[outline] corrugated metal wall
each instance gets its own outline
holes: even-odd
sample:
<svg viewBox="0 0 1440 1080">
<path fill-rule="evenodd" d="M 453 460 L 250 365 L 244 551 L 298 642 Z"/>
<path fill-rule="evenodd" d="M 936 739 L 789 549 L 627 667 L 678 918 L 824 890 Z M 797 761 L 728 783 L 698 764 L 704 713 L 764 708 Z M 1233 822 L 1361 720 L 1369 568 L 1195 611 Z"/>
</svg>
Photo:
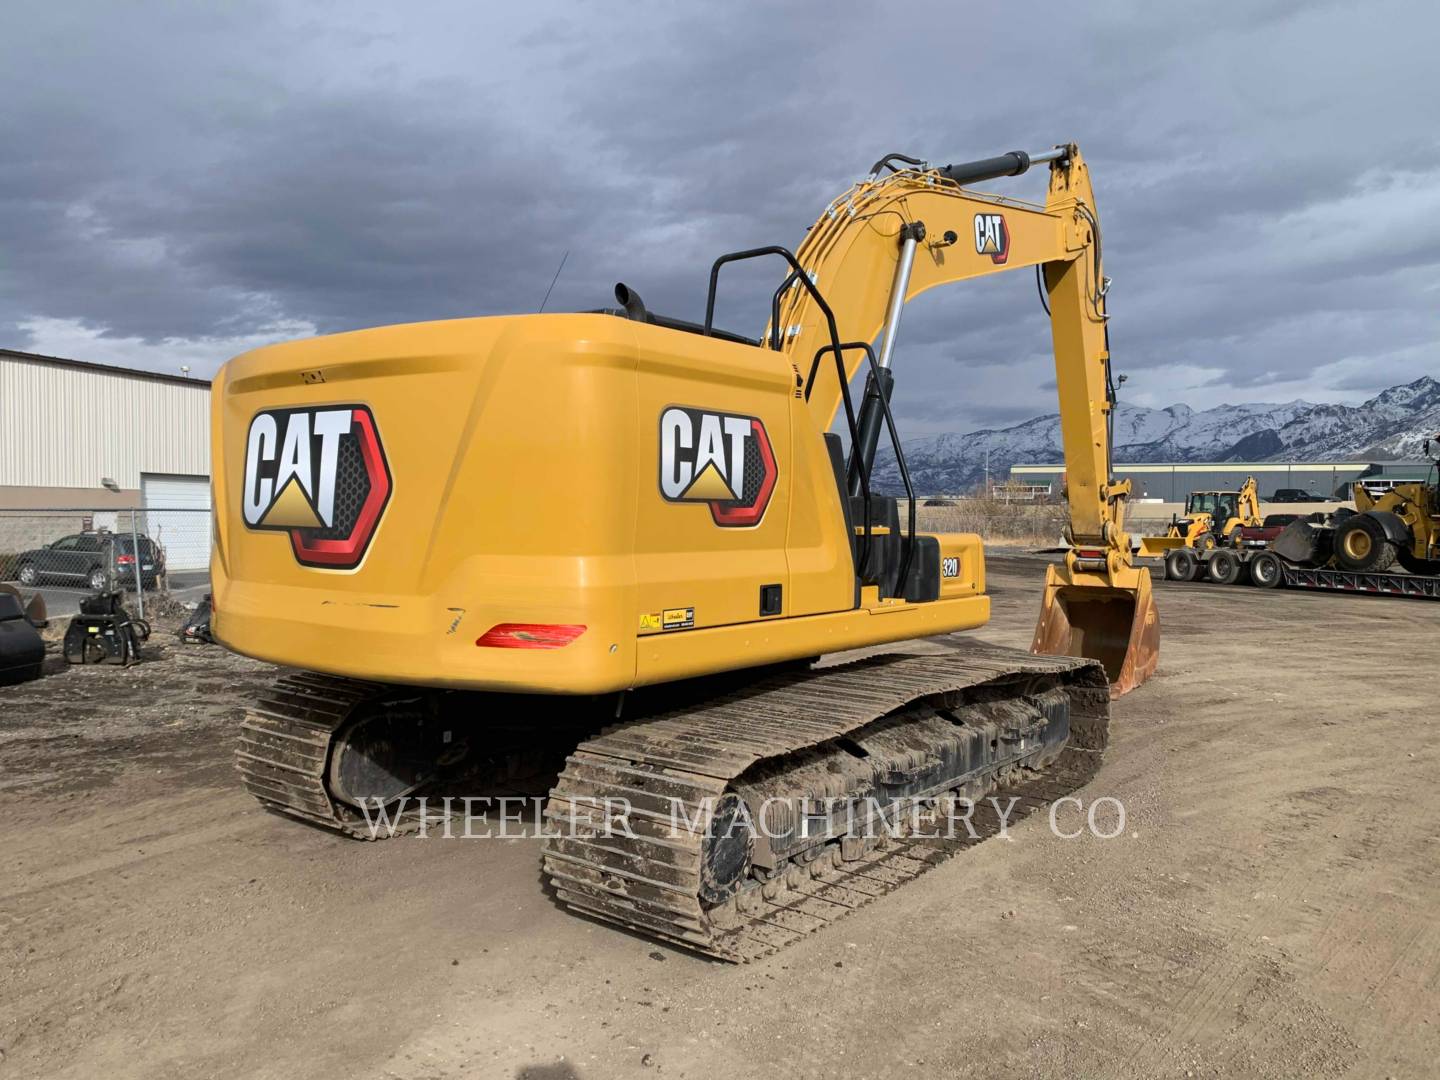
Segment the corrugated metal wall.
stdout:
<svg viewBox="0 0 1440 1080">
<path fill-rule="evenodd" d="M 112 478 L 124 489 L 139 489 L 141 472 L 203 476 L 209 474 L 209 383 L 198 378 L 190 385 L 105 372 L 0 356 L 0 486 L 96 488 L 104 477 Z"/>
<path fill-rule="evenodd" d="M 1134 496 L 1156 498 L 1169 502 L 1183 502 L 1189 492 L 1197 490 L 1237 490 L 1250 474 L 1256 477 L 1261 499 L 1267 501 L 1277 488 L 1299 488 L 1319 497 L 1330 498 L 1340 492 L 1370 466 L 1363 462 L 1328 463 L 1251 463 L 1117 464 L 1114 469 L 1115 476 L 1132 478 Z M 1011 466 L 1010 477 L 1023 483 L 1058 483 L 1065 470 L 1062 465 Z"/>
</svg>

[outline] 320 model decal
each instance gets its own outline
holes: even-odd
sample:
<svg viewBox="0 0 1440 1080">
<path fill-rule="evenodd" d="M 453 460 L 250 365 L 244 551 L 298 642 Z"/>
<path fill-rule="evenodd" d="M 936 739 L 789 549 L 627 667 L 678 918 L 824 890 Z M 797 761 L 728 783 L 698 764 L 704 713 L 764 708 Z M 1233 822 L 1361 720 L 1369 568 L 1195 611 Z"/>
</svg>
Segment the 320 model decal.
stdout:
<svg viewBox="0 0 1440 1080">
<path fill-rule="evenodd" d="M 659 486 L 663 497 L 669 502 L 695 502 L 708 504 L 715 525 L 726 527 L 757 526 L 763 518 L 779 474 L 775 457 L 763 423 L 756 417 L 671 405 L 662 412 L 660 420 Z"/>
<path fill-rule="evenodd" d="M 322 407 L 266 410 L 255 414 L 248 429 L 242 497 L 243 520 L 250 529 L 288 532 L 295 557 L 304 566 L 351 570 L 361 562 L 390 496 L 392 481 L 375 421 L 367 405 L 338 405 Z"/>
</svg>

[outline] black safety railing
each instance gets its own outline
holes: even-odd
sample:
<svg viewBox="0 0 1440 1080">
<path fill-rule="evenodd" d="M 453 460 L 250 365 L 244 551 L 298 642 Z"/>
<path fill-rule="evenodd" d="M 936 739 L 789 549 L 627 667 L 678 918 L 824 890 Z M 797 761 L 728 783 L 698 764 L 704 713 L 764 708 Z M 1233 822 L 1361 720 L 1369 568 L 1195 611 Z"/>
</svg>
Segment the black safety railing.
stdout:
<svg viewBox="0 0 1440 1080">
<path fill-rule="evenodd" d="M 729 263 L 769 256 L 779 256 L 789 264 L 792 272 L 776 291 L 772 300 L 772 348 L 779 349 L 779 303 L 781 295 L 796 282 L 804 287 L 825 317 L 831 344 L 819 350 L 814 358 L 805 388 L 805 398 L 809 399 L 821 355 L 833 351 L 853 456 L 861 443 L 854 407 L 844 369 L 843 352 L 833 311 L 792 252 L 782 246 L 774 245 L 725 254 L 717 258 L 712 265 L 708 289 L 704 330 L 706 336 L 712 335 L 720 268 Z M 873 524 L 873 512 L 868 470 L 863 468 L 858 472 L 865 517 L 857 566 L 864 566 L 870 552 Z M 839 492 L 841 499 L 850 497 L 844 489 Z M 912 519 L 914 511 L 912 495 L 911 502 Z"/>
</svg>

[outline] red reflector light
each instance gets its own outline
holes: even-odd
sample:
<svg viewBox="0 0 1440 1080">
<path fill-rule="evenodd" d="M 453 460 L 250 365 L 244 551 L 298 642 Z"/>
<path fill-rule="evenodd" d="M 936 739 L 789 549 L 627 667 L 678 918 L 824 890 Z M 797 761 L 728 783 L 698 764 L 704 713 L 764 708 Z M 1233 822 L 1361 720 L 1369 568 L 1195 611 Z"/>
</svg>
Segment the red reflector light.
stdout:
<svg viewBox="0 0 1440 1080">
<path fill-rule="evenodd" d="M 1098 559 L 1104 557 L 1104 551 L 1096 550 L 1076 549 L 1076 553 L 1078 557 L 1090 559 Z"/>
<path fill-rule="evenodd" d="M 117 556 L 116 562 L 120 565 L 130 565 L 134 563 L 134 557 L 131 555 L 122 554 L 122 555 Z"/>
<path fill-rule="evenodd" d="M 492 627 L 475 642 L 478 647 L 526 649 L 554 649 L 564 647 L 578 638 L 586 629 L 586 625 L 562 624 L 501 623 Z"/>
</svg>

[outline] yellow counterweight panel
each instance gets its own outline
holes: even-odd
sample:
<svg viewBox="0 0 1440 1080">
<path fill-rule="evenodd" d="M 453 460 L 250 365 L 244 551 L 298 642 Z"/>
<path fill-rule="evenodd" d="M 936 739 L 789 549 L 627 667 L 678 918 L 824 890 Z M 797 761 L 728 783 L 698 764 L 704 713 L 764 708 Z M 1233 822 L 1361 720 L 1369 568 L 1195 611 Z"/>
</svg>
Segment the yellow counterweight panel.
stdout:
<svg viewBox="0 0 1440 1080">
<path fill-rule="evenodd" d="M 611 316 L 561 315 L 455 321 L 362 331 L 259 349 L 227 364 L 213 391 L 217 543 L 212 562 L 217 637 L 236 651 L 291 666 L 395 682 L 583 693 L 628 686 L 634 675 L 636 477 L 640 475 L 634 325 Z M 394 485 L 362 563 L 344 571 L 301 565 L 286 532 L 255 530 L 241 516 L 249 425 L 259 411 L 339 404 L 370 408 Z M 584 634 L 562 649 L 480 649 L 475 641 L 491 627 L 504 622 L 584 625 Z"/>
</svg>

